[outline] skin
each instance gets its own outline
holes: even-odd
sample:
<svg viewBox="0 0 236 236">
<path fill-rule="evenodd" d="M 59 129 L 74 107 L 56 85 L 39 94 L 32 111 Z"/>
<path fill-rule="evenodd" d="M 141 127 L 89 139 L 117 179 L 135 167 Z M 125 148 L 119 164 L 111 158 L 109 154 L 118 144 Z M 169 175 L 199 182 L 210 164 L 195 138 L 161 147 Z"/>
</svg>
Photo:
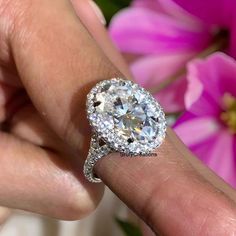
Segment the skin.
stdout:
<svg viewBox="0 0 236 236">
<path fill-rule="evenodd" d="M 102 197 L 104 188 L 103 184 L 90 184 L 84 178 L 82 172 L 83 163 L 88 151 L 91 131 L 87 121 L 85 108 L 86 94 L 99 80 L 122 76 L 132 79 L 122 58 L 114 48 L 107 36 L 104 28 L 87 1 L 72 0 L 73 6 L 68 0 L 0 0 L 0 119 L 6 132 L 0 132 L 0 147 L 1 151 L 0 162 L 0 206 L 22 209 L 66 220 L 80 219 L 94 210 Z M 120 157 L 119 153 L 113 153 L 98 162 L 95 169 L 96 173 L 112 191 L 120 197 L 156 234 L 167 235 L 234 235 L 236 231 L 236 192 L 194 157 L 169 128 L 164 144 L 156 152 L 159 157 L 130 159 Z M 146 234 L 151 233 L 144 227 Z"/>
</svg>

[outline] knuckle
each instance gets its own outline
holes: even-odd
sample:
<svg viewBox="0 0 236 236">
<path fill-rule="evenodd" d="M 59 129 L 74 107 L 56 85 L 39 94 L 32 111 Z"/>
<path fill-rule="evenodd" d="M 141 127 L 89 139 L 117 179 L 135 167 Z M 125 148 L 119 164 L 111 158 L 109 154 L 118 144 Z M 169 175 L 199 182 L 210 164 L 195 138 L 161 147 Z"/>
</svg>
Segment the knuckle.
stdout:
<svg viewBox="0 0 236 236">
<path fill-rule="evenodd" d="M 8 29 L 13 29 L 15 24 L 20 20 L 18 19 L 24 19 L 23 15 L 27 12 L 28 6 L 29 6 L 31 1 L 29 0 L 21 0 L 23 1 L 15 0 L 0 0 L 0 16 L 1 22 L 8 22 Z"/>
<path fill-rule="evenodd" d="M 31 0 L 0 0 L 0 35 L 1 39 L 0 46 L 1 60 L 3 61 L 7 61 L 11 58 L 10 53 L 9 41 L 10 41 L 12 37 L 14 37 L 16 31 L 21 31 L 21 27 L 23 21 L 25 21 L 27 10 L 31 4 Z"/>
<path fill-rule="evenodd" d="M 2 18 L 2 16 L 7 14 L 5 13 L 9 14 L 11 12 L 10 8 L 11 10 L 11 3 L 14 1 L 8 0 L 0 0 L 0 15 Z"/>
<path fill-rule="evenodd" d="M 33 18 L 31 17 L 30 17 L 32 10 L 32 1 L 28 0 L 23 0 L 25 1 L 17 1 L 13 4 L 11 4 L 11 6 L 10 10 L 7 10 L 10 12 L 11 18 L 10 20 L 11 24 L 9 30 L 9 39 L 13 41 L 15 39 L 22 43 L 27 42 L 28 34 L 30 35 L 31 31 L 30 33 L 29 27 L 32 23 Z"/>
</svg>

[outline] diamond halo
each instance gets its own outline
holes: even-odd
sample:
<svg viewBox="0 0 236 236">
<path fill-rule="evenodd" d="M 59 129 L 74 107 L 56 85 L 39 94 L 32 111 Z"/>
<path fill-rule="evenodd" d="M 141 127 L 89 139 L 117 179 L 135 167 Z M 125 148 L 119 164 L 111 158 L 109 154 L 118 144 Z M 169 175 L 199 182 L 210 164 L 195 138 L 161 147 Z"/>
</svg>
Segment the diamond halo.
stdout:
<svg viewBox="0 0 236 236">
<path fill-rule="evenodd" d="M 120 152 L 131 156 L 148 154 L 156 148 L 160 146 L 165 137 L 166 129 L 166 124 L 165 115 L 160 105 L 150 93 L 143 88 L 131 81 L 120 78 L 112 78 L 114 79 L 101 81 L 93 87 L 87 96 L 87 116 L 94 134 L 91 142 L 91 146 L 88 157 L 85 163 L 84 169 L 84 173 L 88 180 L 92 182 L 100 182 L 100 180 L 93 175 L 92 170 L 98 159 L 112 151 L 116 152 Z M 104 155 L 99 155 L 99 150 L 102 148 Z M 104 144 L 98 144 L 102 142 Z"/>
</svg>

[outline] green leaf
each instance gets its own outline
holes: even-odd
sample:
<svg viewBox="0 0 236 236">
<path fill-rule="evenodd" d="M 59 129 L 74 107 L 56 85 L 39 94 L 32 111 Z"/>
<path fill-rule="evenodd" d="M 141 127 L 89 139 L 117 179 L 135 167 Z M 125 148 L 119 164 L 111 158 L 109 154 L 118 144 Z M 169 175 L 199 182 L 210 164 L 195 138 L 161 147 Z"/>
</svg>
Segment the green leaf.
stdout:
<svg viewBox="0 0 236 236">
<path fill-rule="evenodd" d="M 95 0 L 95 1 L 102 11 L 106 19 L 107 23 L 109 23 L 113 15 L 123 8 L 128 7 L 131 1 L 132 0 Z"/>
<path fill-rule="evenodd" d="M 117 223 L 121 229 L 124 233 L 125 236 L 142 236 L 141 229 L 140 231 L 139 227 L 130 222 L 125 221 L 120 219 L 116 217 L 115 219 Z"/>
</svg>

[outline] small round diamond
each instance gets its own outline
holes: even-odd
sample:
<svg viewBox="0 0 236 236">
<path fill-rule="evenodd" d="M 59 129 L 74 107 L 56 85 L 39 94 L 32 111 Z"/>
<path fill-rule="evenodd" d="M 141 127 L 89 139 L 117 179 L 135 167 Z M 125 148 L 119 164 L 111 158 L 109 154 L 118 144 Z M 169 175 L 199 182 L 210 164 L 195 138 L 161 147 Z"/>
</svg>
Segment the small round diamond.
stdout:
<svg viewBox="0 0 236 236">
<path fill-rule="evenodd" d="M 105 80 L 99 83 L 92 89 L 88 95 L 87 103 L 88 117 L 90 123 L 98 135 L 112 148 L 117 151 L 132 154 L 143 154 L 148 153 L 161 144 L 162 140 L 164 139 L 166 127 L 165 116 L 160 106 L 150 93 L 133 82 L 121 79 L 112 79 L 110 80 Z"/>
</svg>

